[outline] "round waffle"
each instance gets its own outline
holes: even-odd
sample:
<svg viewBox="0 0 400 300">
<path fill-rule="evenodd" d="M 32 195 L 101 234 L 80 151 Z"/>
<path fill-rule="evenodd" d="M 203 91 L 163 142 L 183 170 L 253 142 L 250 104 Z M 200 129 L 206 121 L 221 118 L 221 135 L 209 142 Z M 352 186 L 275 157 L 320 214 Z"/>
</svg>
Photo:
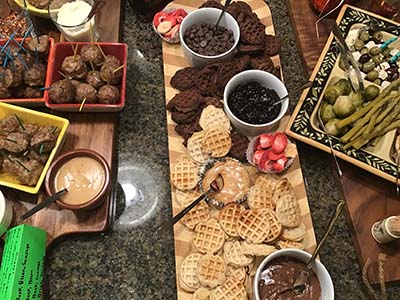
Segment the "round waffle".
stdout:
<svg viewBox="0 0 400 300">
<path fill-rule="evenodd" d="M 245 23 L 240 24 L 240 36 L 243 42 L 247 44 L 263 44 L 265 41 L 265 25 L 260 22 L 260 21 L 253 19 L 249 19 L 244 22 Z"/>
<path fill-rule="evenodd" d="M 232 277 L 227 279 L 223 285 L 218 287 L 211 292 L 211 300 L 247 300 L 247 293 L 244 284 L 240 282 L 240 281 Z"/>
<path fill-rule="evenodd" d="M 205 132 L 203 139 L 202 148 L 203 152 L 207 154 L 212 157 L 217 158 L 225 156 L 229 151 L 231 147 L 231 138 L 228 130 L 223 127 L 219 126 L 209 127 Z"/>
<path fill-rule="evenodd" d="M 195 163 L 200 164 L 205 163 L 203 162 L 209 158 L 209 154 L 203 151 L 203 142 L 205 133 L 204 131 L 200 131 L 195 133 L 188 139 L 187 148 L 188 153 L 190 157 Z"/>
<path fill-rule="evenodd" d="M 274 65 L 272 59 L 267 55 L 261 55 L 263 56 L 252 57 L 250 60 L 250 66 L 255 69 L 259 69 L 262 68 L 266 71 L 270 72 L 274 70 Z"/>
<path fill-rule="evenodd" d="M 176 188 L 180 190 L 190 190 L 195 188 L 197 184 L 199 179 L 198 173 L 199 169 L 185 154 L 185 157 L 179 159 L 178 163 L 175 163 L 171 170 L 171 181 Z"/>
<path fill-rule="evenodd" d="M 235 64 L 236 72 L 239 73 L 245 70 L 246 70 L 249 65 L 250 61 L 250 56 L 248 55 L 242 55 L 235 60 Z"/>
<path fill-rule="evenodd" d="M 223 103 L 219 98 L 215 97 L 206 97 L 205 100 L 205 104 L 206 106 L 211 105 L 212 105 L 217 108 L 221 108 L 222 110 L 223 106 Z"/>
<path fill-rule="evenodd" d="M 305 247 L 302 243 L 293 241 L 281 240 L 279 240 L 276 244 L 276 245 L 278 248 L 279 249 L 285 249 L 292 248 L 302 250 L 306 249 L 305 248 Z"/>
<path fill-rule="evenodd" d="M 225 242 L 225 234 L 221 227 L 216 219 L 210 219 L 207 221 L 201 222 L 195 227 L 194 232 L 192 243 L 195 249 L 202 253 L 215 253 L 219 251 L 223 246 Z"/>
<path fill-rule="evenodd" d="M 197 110 L 202 102 L 200 93 L 195 89 L 192 89 L 181 92 L 180 92 L 173 97 L 167 105 L 168 110 L 174 110 L 182 112 L 190 112 L 196 110 Z"/>
<path fill-rule="evenodd" d="M 172 112 L 171 113 L 171 118 L 175 123 L 180 124 L 188 124 L 192 122 L 196 117 L 197 115 L 197 111 L 184 112 L 174 111 Z"/>
<path fill-rule="evenodd" d="M 272 191 L 262 186 L 255 185 L 250 188 L 250 190 L 248 196 L 247 202 L 250 208 L 253 209 L 263 209 L 267 208 L 272 209 L 274 208 L 274 205 L 272 201 Z"/>
<path fill-rule="evenodd" d="M 213 105 L 210 105 L 203 109 L 199 122 L 200 126 L 205 130 L 211 127 L 217 126 L 221 126 L 225 128 L 225 129 L 229 131 L 230 129 L 230 122 L 223 110 L 224 109 L 214 107 Z"/>
<path fill-rule="evenodd" d="M 271 209 L 262 209 L 261 212 L 267 216 L 269 222 L 270 228 L 271 228 L 269 233 L 268 236 L 264 242 L 269 243 L 270 243 L 276 240 L 280 235 L 282 231 L 282 225 L 278 220 L 273 210 Z"/>
<path fill-rule="evenodd" d="M 282 46 L 282 44 L 281 40 L 277 37 L 273 35 L 268 35 L 268 33 L 265 37 L 265 53 L 269 55 L 269 56 L 273 56 L 278 54 Z"/>
<path fill-rule="evenodd" d="M 253 13 L 252 11 L 252 7 L 251 9 L 250 5 L 243 1 L 237 1 L 231 5 L 235 5 L 239 10 L 239 11 L 243 11 L 242 12 L 251 14 Z"/>
<path fill-rule="evenodd" d="M 237 49 L 240 54 L 256 55 L 259 54 L 263 53 L 265 49 L 265 44 L 259 44 L 251 45 L 240 43 L 239 42 Z"/>
<path fill-rule="evenodd" d="M 252 255 L 248 255 L 244 254 L 242 247 L 242 243 L 239 241 L 234 241 L 232 242 L 226 242 L 224 246 L 224 258 L 227 263 L 233 266 L 238 267 L 244 267 L 250 265 L 253 261 L 254 257 Z"/>
<path fill-rule="evenodd" d="M 200 288 L 196 290 L 193 294 L 191 299 L 194 300 L 210 300 L 210 296 L 211 292 L 207 288 L 201 287 Z"/>
<path fill-rule="evenodd" d="M 179 124 L 175 126 L 175 131 L 184 138 L 185 142 L 186 141 L 192 136 L 194 132 L 198 132 L 202 130 L 202 129 L 199 124 L 199 122 L 200 114 L 198 114 L 194 120 L 191 123 L 187 124 Z"/>
<path fill-rule="evenodd" d="M 269 222 L 266 215 L 254 210 L 246 210 L 241 213 L 238 223 L 238 232 L 240 236 L 245 240 L 251 243 L 261 243 L 267 238 L 270 231 L 270 227 Z"/>
<path fill-rule="evenodd" d="M 203 96 L 212 96 L 214 95 L 210 92 L 215 88 L 212 81 L 213 77 L 216 73 L 218 69 L 219 65 L 220 64 L 209 64 L 204 67 L 197 75 L 195 80 L 195 84 Z"/>
<path fill-rule="evenodd" d="M 301 219 L 300 210 L 298 202 L 294 195 L 288 194 L 281 197 L 278 201 L 276 205 L 276 216 L 280 223 L 286 227 L 296 227 L 300 225 Z"/>
<path fill-rule="evenodd" d="M 213 288 L 217 287 L 219 285 L 223 284 L 226 279 L 225 273 L 226 269 L 225 263 L 223 259 L 219 256 L 215 255 L 206 255 L 201 258 L 197 270 L 197 275 L 201 284 L 208 287 Z"/>
<path fill-rule="evenodd" d="M 240 11 L 239 7 L 236 4 L 236 2 L 234 2 L 230 4 L 226 10 L 226 12 L 228 12 L 230 14 L 236 19 L 240 12 Z"/>
<path fill-rule="evenodd" d="M 238 222 L 241 212 L 244 211 L 244 207 L 242 205 L 238 204 L 231 204 L 227 205 L 219 212 L 218 217 L 219 222 L 224 231 L 230 236 L 235 237 L 239 236 L 237 229 Z"/>
<path fill-rule="evenodd" d="M 274 246 L 269 245 L 265 244 L 255 244 L 244 242 L 242 245 L 243 252 L 248 255 L 260 256 L 264 257 L 269 255 L 277 250 Z"/>
<path fill-rule="evenodd" d="M 199 203 L 189 212 L 181 219 L 181 222 L 188 228 L 193 230 L 198 223 L 206 221 L 210 218 L 210 210 L 209 205 L 204 201 L 202 201 Z"/>
<path fill-rule="evenodd" d="M 178 205 L 182 207 L 185 207 L 192 203 L 195 199 L 199 197 L 201 194 L 199 191 L 195 190 L 183 191 L 177 190 L 175 193 L 175 199 Z M 183 155 L 179 157 L 187 157 Z M 178 161 L 174 162 L 177 163 L 177 162 Z"/>
<path fill-rule="evenodd" d="M 239 160 L 240 161 L 246 161 L 246 152 L 249 142 L 248 138 L 239 134 L 240 133 L 234 132 L 231 135 L 231 137 L 232 145 L 228 155 Z"/>
<path fill-rule="evenodd" d="M 299 242 L 299 241 L 303 240 L 304 237 L 306 233 L 306 227 L 304 223 L 302 221 L 299 226 L 291 228 L 284 228 L 280 237 L 286 240 Z"/>
<path fill-rule="evenodd" d="M 288 195 L 292 195 L 295 197 L 294 191 L 292 186 L 287 178 L 282 178 L 278 180 L 275 186 L 273 194 L 272 201 L 276 204 L 282 196 Z"/>
<path fill-rule="evenodd" d="M 198 266 L 202 255 L 198 253 L 192 253 L 187 256 L 182 262 L 180 268 L 179 274 L 180 284 L 183 289 L 189 292 L 193 292 L 194 291 L 200 287 L 200 283 L 199 279 L 197 275 L 198 271 Z"/>
<path fill-rule="evenodd" d="M 206 2 L 202 4 L 199 8 L 205 8 L 209 7 L 214 8 L 223 9 L 223 5 L 219 2 L 215 0 L 207 0 Z"/>
<path fill-rule="evenodd" d="M 170 81 L 171 86 L 177 89 L 182 91 L 190 89 L 195 86 L 195 79 L 198 72 L 198 70 L 192 67 L 185 67 L 187 68 L 180 69 L 174 74 Z"/>
<path fill-rule="evenodd" d="M 217 73 L 218 79 L 218 86 L 222 89 L 223 89 L 231 78 L 237 74 L 237 72 L 233 62 L 228 62 L 221 64 L 221 65 L 218 69 Z"/>
<path fill-rule="evenodd" d="M 246 278 L 246 269 L 245 267 L 241 267 L 237 268 L 229 264 L 226 267 L 226 274 L 227 278 L 232 277 L 238 280 L 243 283 L 245 283 L 244 282 Z"/>
</svg>

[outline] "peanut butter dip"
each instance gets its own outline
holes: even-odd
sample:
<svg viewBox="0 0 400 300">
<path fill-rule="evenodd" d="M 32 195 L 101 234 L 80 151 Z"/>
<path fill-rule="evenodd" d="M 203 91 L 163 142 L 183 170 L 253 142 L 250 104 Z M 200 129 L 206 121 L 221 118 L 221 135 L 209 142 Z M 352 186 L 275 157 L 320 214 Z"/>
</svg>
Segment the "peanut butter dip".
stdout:
<svg viewBox="0 0 400 300">
<path fill-rule="evenodd" d="M 248 193 L 250 184 L 250 179 L 247 171 L 242 164 L 234 160 L 229 160 L 227 161 L 220 161 L 216 162 L 212 168 L 207 171 L 203 179 L 202 183 L 202 187 L 205 192 L 210 188 L 210 184 L 220 175 L 223 180 L 223 187 L 217 192 L 211 192 L 208 197 L 221 203 L 226 204 L 230 203 L 235 202 L 241 199 Z"/>
</svg>

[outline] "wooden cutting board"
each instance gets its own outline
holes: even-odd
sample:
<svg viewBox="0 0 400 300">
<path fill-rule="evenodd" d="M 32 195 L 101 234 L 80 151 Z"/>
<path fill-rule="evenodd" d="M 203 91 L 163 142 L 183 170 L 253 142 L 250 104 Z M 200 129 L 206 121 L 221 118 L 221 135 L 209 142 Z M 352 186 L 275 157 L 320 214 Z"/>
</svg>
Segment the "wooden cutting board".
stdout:
<svg viewBox="0 0 400 300">
<path fill-rule="evenodd" d="M 370 280 L 375 283 L 379 282 L 377 269 L 378 253 L 384 253 L 388 256 L 385 265 L 385 281 L 400 281 L 400 270 L 399 266 L 400 256 L 400 242 L 396 242 L 384 245 L 377 244 L 372 237 L 371 232 L 371 228 L 372 224 L 389 216 L 394 215 L 400 215 L 400 198 L 395 195 L 395 185 L 386 181 L 379 177 L 366 172 L 344 161 L 339 161 L 343 172 L 343 177 L 341 181 L 346 197 L 347 205 L 347 217 L 352 229 L 352 239 L 355 247 L 361 270 L 367 260 L 370 259 L 372 263 L 369 273 Z M 296 32 L 298 45 L 301 51 L 307 70 L 311 73 L 315 66 L 329 36 L 332 20 L 322 22 L 319 26 L 320 38 L 316 40 L 315 22 L 317 19 L 317 15 L 311 8 L 308 0 L 288 0 L 293 24 Z M 356 6 L 364 8 L 368 7 L 370 1 L 362 0 L 356 2 Z"/>
<path fill-rule="evenodd" d="M 296 195 L 300 205 L 302 217 L 302 221 L 306 224 L 307 232 L 304 242 L 306 246 L 306 251 L 311 252 L 314 250 L 316 243 L 308 202 L 300 165 L 299 159 L 297 156 L 295 161 L 288 171 L 283 176 L 288 178 L 294 187 Z M 173 45 L 163 42 L 164 79 L 165 83 L 166 99 L 166 103 L 179 91 L 171 87 L 170 80 L 177 70 L 189 66 L 186 62 L 180 45 Z M 180 223 L 177 223 L 174 227 L 176 270 L 177 274 L 182 261 L 187 255 L 191 253 L 191 241 L 193 232 Z M 171 119 L 170 112 L 167 112 L 169 151 L 170 166 L 173 166 L 176 158 L 186 152 L 186 148 L 182 145 L 183 139 L 174 130 L 175 124 Z M 270 10 L 263 0 L 247 0 L 247 2 L 266 26 L 266 33 L 271 34 L 275 34 Z M 176 0 L 168 6 L 187 8 L 189 10 L 197 9 L 204 1 L 200 0 L 189 1 L 181 0 Z M 176 203 L 176 190 L 174 186 L 171 186 L 172 202 L 173 214 L 176 215 L 182 208 Z M 182 290 L 177 281 L 178 300 L 190 300 L 192 295 Z M 288 117 L 285 117 L 280 124 L 280 131 L 285 128 Z M 279 55 L 272 58 L 275 65 L 280 65 Z M 252 173 L 253 179 L 260 174 Z M 261 258 L 257 262 L 255 268 L 260 264 Z"/>
</svg>

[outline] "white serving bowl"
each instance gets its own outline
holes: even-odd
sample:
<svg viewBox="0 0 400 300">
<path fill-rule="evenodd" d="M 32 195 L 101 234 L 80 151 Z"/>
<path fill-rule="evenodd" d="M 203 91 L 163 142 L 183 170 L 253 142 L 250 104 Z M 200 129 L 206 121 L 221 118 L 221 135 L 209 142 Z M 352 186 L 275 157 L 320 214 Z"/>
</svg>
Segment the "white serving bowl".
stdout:
<svg viewBox="0 0 400 300">
<path fill-rule="evenodd" d="M 282 81 L 272 74 L 261 70 L 248 70 L 240 73 L 231 78 L 227 84 L 224 90 L 223 100 L 224 104 L 224 109 L 234 128 L 241 134 L 247 136 L 255 136 L 270 131 L 279 124 L 279 122 L 285 114 L 288 108 L 289 102 L 288 98 L 282 102 L 280 113 L 273 121 L 262 124 L 251 124 L 243 121 L 233 114 L 228 105 L 228 99 L 230 95 L 237 86 L 251 81 L 255 81 L 267 88 L 275 90 L 279 97 L 281 98 L 287 95 L 288 93 L 286 88 Z"/>
<path fill-rule="evenodd" d="M 258 291 L 258 282 L 260 281 L 262 272 L 266 265 L 271 261 L 279 257 L 283 257 L 283 256 L 295 258 L 307 263 L 311 257 L 311 254 L 301 250 L 293 249 L 283 249 L 275 252 L 266 257 L 262 262 L 258 268 L 256 274 L 254 278 L 253 284 L 254 300 L 261 300 Z M 322 300 L 334 300 L 334 289 L 333 285 L 332 280 L 327 270 L 323 264 L 318 260 L 316 260 L 312 268 L 318 279 L 321 287 Z"/>
<path fill-rule="evenodd" d="M 236 48 L 240 38 L 240 30 L 237 22 L 229 13 L 225 13 L 220 21 L 219 25 L 231 30 L 232 30 L 234 39 L 234 44 L 231 49 L 221 54 L 213 56 L 207 56 L 196 53 L 188 47 L 184 40 L 185 31 L 191 26 L 195 24 L 216 24 L 216 23 L 222 10 L 214 8 L 202 8 L 189 13 L 183 20 L 180 27 L 179 36 L 185 58 L 191 66 L 197 67 L 201 67 L 208 63 L 213 63 L 231 59 L 234 56 Z"/>
<path fill-rule="evenodd" d="M 13 216 L 13 210 L 11 204 L 4 196 L 0 190 L 0 237 L 6 232 L 11 223 Z"/>
</svg>

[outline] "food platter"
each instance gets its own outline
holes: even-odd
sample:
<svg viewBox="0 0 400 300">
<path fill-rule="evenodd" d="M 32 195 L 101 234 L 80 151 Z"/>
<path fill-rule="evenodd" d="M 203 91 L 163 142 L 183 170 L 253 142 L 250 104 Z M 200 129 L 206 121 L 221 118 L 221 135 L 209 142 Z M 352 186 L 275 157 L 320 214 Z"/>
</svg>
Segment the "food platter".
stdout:
<svg viewBox="0 0 400 300">
<path fill-rule="evenodd" d="M 314 82 L 311 88 L 303 92 L 296 108 L 293 113 L 286 130 L 287 134 L 297 139 L 327 152 L 330 151 L 329 144 L 329 140 L 323 130 L 318 126 L 317 115 L 325 91 L 335 78 L 343 78 L 345 73 L 340 69 L 338 60 L 339 54 L 336 43 L 331 34 L 310 79 Z M 391 153 L 395 137 L 395 131 L 393 130 L 385 135 L 377 146 L 364 148 L 357 150 L 352 148 L 345 150 L 343 148 L 344 144 L 340 142 L 338 138 L 331 138 L 333 144 L 333 148 L 337 156 L 353 164 L 389 181 L 395 182 L 396 172 L 396 165 L 393 158 L 391 157 Z M 350 31 L 361 27 L 367 23 L 373 21 L 381 28 L 397 24 L 393 21 L 385 19 L 374 14 L 351 6 L 345 5 L 341 11 L 337 20 L 338 26 L 342 34 L 346 37 Z M 387 30 L 389 36 L 397 36 L 399 32 Z"/>
<path fill-rule="evenodd" d="M 306 226 L 306 235 L 303 241 L 306 252 L 312 252 L 316 245 L 315 236 L 310 212 L 299 160 L 298 155 L 290 168 L 282 177 L 287 178 L 293 186 L 300 208 L 302 221 Z M 192 299 L 192 294 L 183 290 L 179 283 L 180 268 L 183 261 L 193 250 L 192 242 L 193 232 L 179 222 L 174 227 L 175 253 L 177 280 L 177 292 L 179 300 L 187 300 Z M 186 62 L 180 45 L 173 45 L 163 42 L 164 75 L 166 98 L 166 104 L 179 92 L 170 85 L 170 80 L 177 70 L 187 67 L 188 63 Z M 171 118 L 170 112 L 167 112 L 169 155 L 171 170 L 177 161 L 177 158 L 186 153 L 186 148 L 182 143 L 184 139 L 175 132 L 176 123 Z M 266 33 L 270 34 L 274 34 L 271 13 L 268 6 L 261 0 L 246 1 L 261 20 L 266 27 Z M 204 2 L 200 0 L 192 1 L 189 6 L 186 1 L 177 0 L 168 5 L 168 7 L 180 7 L 192 11 L 198 8 Z M 171 189 L 173 215 L 175 215 L 182 209 L 177 200 L 178 191 L 172 184 Z M 249 275 L 249 279 L 246 285 L 248 294 L 252 295 L 252 288 L 251 283 L 257 267 L 260 263 L 263 257 L 258 257 Z M 260 175 L 253 166 L 245 165 L 251 174 L 252 181 Z M 289 117 L 285 116 L 281 121 L 279 130 L 283 130 L 286 126 Z M 272 59 L 275 65 L 280 65 L 279 55 L 274 55 Z M 215 214 L 219 211 L 215 210 L 211 214 Z"/>
</svg>

